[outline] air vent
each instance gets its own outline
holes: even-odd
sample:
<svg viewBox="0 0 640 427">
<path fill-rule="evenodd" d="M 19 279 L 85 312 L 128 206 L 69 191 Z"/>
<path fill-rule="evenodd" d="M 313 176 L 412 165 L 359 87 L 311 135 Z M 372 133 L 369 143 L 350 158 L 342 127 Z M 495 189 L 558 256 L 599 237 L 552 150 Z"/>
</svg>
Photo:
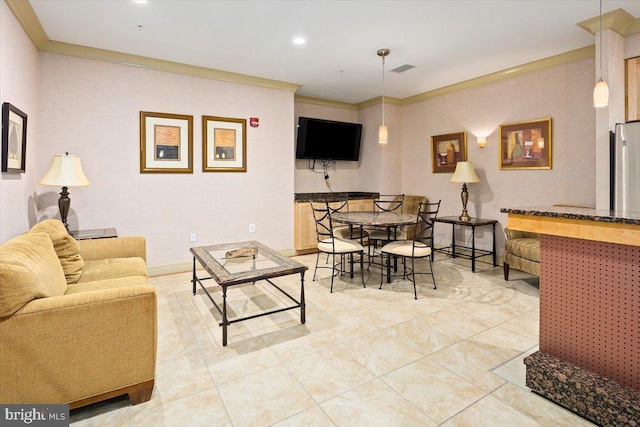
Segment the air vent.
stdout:
<svg viewBox="0 0 640 427">
<path fill-rule="evenodd" d="M 408 64 L 403 64 L 389 71 L 399 73 L 401 73 L 413 68 L 415 68 L 415 66 Z"/>
</svg>

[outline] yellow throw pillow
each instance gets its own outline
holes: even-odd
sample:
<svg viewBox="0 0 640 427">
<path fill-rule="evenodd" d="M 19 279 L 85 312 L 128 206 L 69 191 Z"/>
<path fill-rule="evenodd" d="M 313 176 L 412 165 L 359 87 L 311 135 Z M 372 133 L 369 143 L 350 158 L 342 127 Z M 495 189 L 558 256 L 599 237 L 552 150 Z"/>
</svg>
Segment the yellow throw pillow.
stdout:
<svg viewBox="0 0 640 427">
<path fill-rule="evenodd" d="M 33 226 L 29 232 L 43 232 L 49 234 L 50 237 L 64 272 L 67 284 L 73 284 L 77 283 L 81 276 L 84 268 L 84 261 L 80 254 L 80 244 L 73 237 L 69 235 L 61 220 L 47 219 Z"/>
<path fill-rule="evenodd" d="M 12 315 L 30 301 L 34 299 L 61 295 L 65 293 L 67 286 L 63 270 L 49 235 L 42 233 L 28 233 L 11 239 L 0 247 L 0 318 Z"/>
</svg>

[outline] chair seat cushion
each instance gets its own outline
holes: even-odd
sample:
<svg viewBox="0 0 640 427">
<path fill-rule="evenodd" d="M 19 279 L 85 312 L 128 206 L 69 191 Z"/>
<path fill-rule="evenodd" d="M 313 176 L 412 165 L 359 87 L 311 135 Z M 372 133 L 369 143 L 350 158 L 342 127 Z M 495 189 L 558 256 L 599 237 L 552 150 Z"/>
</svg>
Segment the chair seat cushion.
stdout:
<svg viewBox="0 0 640 427">
<path fill-rule="evenodd" d="M 540 258 L 540 240 L 535 238 L 516 238 L 505 241 L 505 250 L 513 255 L 533 261 L 539 262 Z"/>
<path fill-rule="evenodd" d="M 363 246 L 359 243 L 351 240 L 336 238 L 330 238 L 319 242 L 317 246 L 320 251 L 330 253 L 346 253 L 359 252 L 364 250 Z"/>
<path fill-rule="evenodd" d="M 345 239 L 357 239 L 366 238 L 368 235 L 367 231 L 361 230 L 357 227 L 352 228 L 345 226 L 346 227 L 333 228 L 333 236 L 338 238 Z"/>
<path fill-rule="evenodd" d="M 407 236 L 406 231 L 402 230 L 392 230 L 389 232 L 386 230 L 379 230 L 378 229 L 369 231 L 369 240 L 406 240 Z"/>
<path fill-rule="evenodd" d="M 431 248 L 426 244 L 419 242 L 415 242 L 412 240 L 403 240 L 401 241 L 397 241 L 391 242 L 383 246 L 382 253 L 383 253 L 406 257 L 416 257 L 416 258 L 429 256 L 431 253 Z"/>
</svg>

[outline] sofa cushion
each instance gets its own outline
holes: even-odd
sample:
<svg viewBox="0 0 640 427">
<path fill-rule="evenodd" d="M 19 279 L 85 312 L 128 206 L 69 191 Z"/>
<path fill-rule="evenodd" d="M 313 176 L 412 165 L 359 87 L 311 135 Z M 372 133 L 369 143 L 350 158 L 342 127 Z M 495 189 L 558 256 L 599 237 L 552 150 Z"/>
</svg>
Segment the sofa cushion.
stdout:
<svg viewBox="0 0 640 427">
<path fill-rule="evenodd" d="M 78 283 L 83 283 L 101 280 L 111 279 L 135 276 L 147 277 L 146 263 L 141 257 L 130 257 L 128 258 L 113 258 L 97 260 L 89 260 L 85 261 L 85 267 L 82 275 Z"/>
<path fill-rule="evenodd" d="M 540 240 L 536 238 L 513 238 L 515 239 L 510 239 L 505 242 L 505 250 L 512 254 L 531 261 L 539 262 L 540 258 Z"/>
<path fill-rule="evenodd" d="M 0 247 L 0 318 L 12 315 L 30 301 L 37 298 L 43 298 L 61 295 L 65 293 L 67 286 L 63 270 L 49 235 L 45 233 L 28 233 L 11 239 Z"/>
<path fill-rule="evenodd" d="M 67 283 L 70 284 L 77 283 L 82 273 L 84 266 L 84 261 L 80 254 L 80 245 L 73 237 L 69 235 L 64 225 L 60 220 L 48 219 L 37 224 L 31 228 L 30 232 L 43 232 L 49 234 L 63 269 Z"/>
<path fill-rule="evenodd" d="M 67 286 L 66 295 L 88 292 L 99 291 L 110 289 L 132 286 L 148 285 L 148 278 L 141 276 L 131 276 L 127 277 L 93 281 L 89 282 L 83 282 Z"/>
</svg>

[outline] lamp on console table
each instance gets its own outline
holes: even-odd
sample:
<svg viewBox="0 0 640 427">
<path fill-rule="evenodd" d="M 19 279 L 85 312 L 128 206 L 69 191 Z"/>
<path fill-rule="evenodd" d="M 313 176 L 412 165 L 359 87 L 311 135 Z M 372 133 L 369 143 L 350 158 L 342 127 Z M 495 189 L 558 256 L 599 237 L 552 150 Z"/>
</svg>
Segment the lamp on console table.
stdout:
<svg viewBox="0 0 640 427">
<path fill-rule="evenodd" d="M 463 208 L 461 216 L 458 218 L 462 221 L 470 221 L 471 219 L 467 211 L 468 194 L 467 187 L 467 183 L 476 183 L 480 182 L 474 170 L 472 162 L 457 162 L 455 171 L 450 181 L 456 183 L 463 183 L 461 195 Z"/>
<path fill-rule="evenodd" d="M 58 204 L 62 222 L 68 230 L 67 217 L 70 207 L 70 200 L 68 191 L 68 187 L 85 186 L 90 185 L 84 173 L 78 156 L 68 154 L 68 152 L 63 155 L 60 154 L 54 155 L 51 165 L 45 176 L 39 182 L 40 185 L 63 187 Z"/>
</svg>

